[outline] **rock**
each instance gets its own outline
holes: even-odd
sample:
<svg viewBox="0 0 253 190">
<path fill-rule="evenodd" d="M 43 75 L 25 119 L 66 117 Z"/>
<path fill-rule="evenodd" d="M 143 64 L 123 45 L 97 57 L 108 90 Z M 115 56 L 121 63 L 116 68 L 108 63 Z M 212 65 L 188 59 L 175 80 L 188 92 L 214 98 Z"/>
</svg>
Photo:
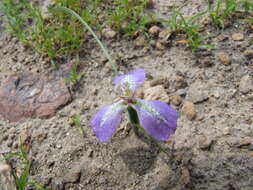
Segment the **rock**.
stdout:
<svg viewBox="0 0 253 190">
<path fill-rule="evenodd" d="M 107 39 L 112 39 L 116 37 L 117 33 L 117 32 L 109 28 L 106 28 L 102 30 L 102 35 Z"/>
<path fill-rule="evenodd" d="M 159 34 L 159 36 L 158 34 L 159 39 L 164 40 L 168 40 L 171 35 L 172 34 L 170 30 L 162 30 Z"/>
<path fill-rule="evenodd" d="M 147 100 L 157 100 L 162 101 L 168 103 L 169 101 L 169 97 L 166 92 L 163 86 L 162 85 L 158 85 L 158 86 L 148 88 L 144 90 L 144 99 Z"/>
<path fill-rule="evenodd" d="M 176 90 L 184 88 L 186 88 L 188 85 L 184 78 L 181 76 L 177 76 L 175 79 L 174 83 L 175 87 Z"/>
<path fill-rule="evenodd" d="M 253 143 L 253 139 L 250 137 L 245 137 L 241 139 L 240 140 L 237 144 L 237 147 L 240 148 L 251 145 Z"/>
<path fill-rule="evenodd" d="M 166 88 L 170 87 L 169 86 L 169 81 L 164 78 L 156 78 L 158 79 L 154 79 L 149 82 L 150 87 L 156 86 L 159 85 L 165 85 L 166 83 Z"/>
<path fill-rule="evenodd" d="M 231 129 L 228 127 L 227 127 L 223 129 L 223 134 L 226 135 L 230 135 L 231 133 Z"/>
<path fill-rule="evenodd" d="M 240 41 L 244 40 L 244 34 L 240 33 L 236 33 L 232 34 L 232 39 L 235 41 Z"/>
<path fill-rule="evenodd" d="M 67 173 L 64 177 L 64 183 L 74 183 L 78 181 L 79 181 L 81 174 L 81 168 L 79 167 L 75 167 L 73 168 L 69 171 Z"/>
<path fill-rule="evenodd" d="M 204 136 L 200 136 L 199 141 L 199 148 L 203 150 L 209 150 L 213 142 L 213 140 L 203 135 Z"/>
<path fill-rule="evenodd" d="M 250 50 L 245 50 L 243 54 L 246 58 L 251 59 L 253 58 L 253 50 L 252 49 Z"/>
<path fill-rule="evenodd" d="M 41 77 L 37 75 L 33 75 L 32 73 L 23 73 L 10 76 L 5 82 L 3 82 L 0 88 L 0 114 L 6 119 L 12 122 L 18 121 L 25 118 L 47 118 L 54 115 L 56 112 L 56 110 L 65 105 L 71 100 L 71 96 L 69 91 L 65 83 L 63 78 L 56 76 L 48 77 Z"/>
<path fill-rule="evenodd" d="M 223 52 L 222 52 L 217 55 L 217 56 L 221 64 L 226 65 L 230 65 L 231 64 L 231 60 L 230 57 Z"/>
<path fill-rule="evenodd" d="M 187 94 L 186 99 L 194 103 L 201 103 L 209 99 L 209 92 L 208 88 L 207 88 L 205 83 L 202 82 L 197 80 L 197 81 L 192 84 L 191 85 L 188 90 Z"/>
<path fill-rule="evenodd" d="M 165 50 L 166 49 L 166 45 L 165 47 L 160 41 L 157 41 L 156 44 L 156 48 L 159 50 Z"/>
<path fill-rule="evenodd" d="M 195 106 L 192 102 L 186 101 L 183 105 L 182 109 L 182 113 L 190 120 L 196 119 L 195 118 L 197 114 L 196 113 Z"/>
<path fill-rule="evenodd" d="M 138 47 L 143 47 L 145 45 L 146 41 L 146 37 L 144 36 L 140 36 L 136 38 L 134 42 L 135 46 Z"/>
<path fill-rule="evenodd" d="M 156 26 L 152 26 L 149 30 L 149 32 L 150 34 L 155 36 L 159 34 L 160 30 L 161 30 L 160 27 L 159 27 L 155 25 Z"/>
<path fill-rule="evenodd" d="M 171 103 L 176 106 L 178 106 L 182 103 L 182 99 L 181 96 L 177 95 L 174 95 L 170 97 L 170 103 Z"/>
<path fill-rule="evenodd" d="M 239 90 L 243 93 L 245 94 L 251 91 L 252 89 L 253 91 L 253 79 L 250 75 L 246 75 L 242 77 L 239 84 Z"/>
<path fill-rule="evenodd" d="M 1 154 L 0 156 L 0 189 L 3 190 L 16 190 L 15 180 L 14 179 L 12 175 L 11 167 L 7 164 L 6 163 L 4 158 Z"/>
</svg>

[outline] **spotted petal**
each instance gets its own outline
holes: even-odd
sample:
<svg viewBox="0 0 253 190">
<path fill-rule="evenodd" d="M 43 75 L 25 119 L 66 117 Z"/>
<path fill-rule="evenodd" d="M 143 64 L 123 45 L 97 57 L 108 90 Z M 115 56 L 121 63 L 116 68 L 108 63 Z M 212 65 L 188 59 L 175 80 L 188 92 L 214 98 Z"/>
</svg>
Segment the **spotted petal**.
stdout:
<svg viewBox="0 0 253 190">
<path fill-rule="evenodd" d="M 119 75 L 121 76 L 116 77 L 114 81 L 115 87 L 116 89 L 119 85 L 123 90 L 127 90 L 125 88 L 127 85 L 132 92 L 133 92 L 144 83 L 145 79 L 145 71 L 142 69 L 138 69 L 134 71 L 124 75 Z"/>
<path fill-rule="evenodd" d="M 148 134 L 157 140 L 162 141 L 167 141 L 171 135 L 175 132 L 177 124 L 178 115 L 175 109 L 174 109 L 170 107 L 165 103 L 158 101 L 152 101 L 138 100 L 136 104 L 134 105 L 133 105 L 136 110 L 141 124 Z"/>
<path fill-rule="evenodd" d="M 120 101 L 108 106 L 107 106 L 103 108 L 94 115 L 91 121 L 91 126 L 93 129 L 96 135 L 101 142 L 105 142 L 109 141 L 112 136 L 115 132 L 118 126 L 119 126 L 122 119 L 122 114 L 125 108 L 126 108 L 126 104 L 125 106 L 122 101 Z"/>
</svg>

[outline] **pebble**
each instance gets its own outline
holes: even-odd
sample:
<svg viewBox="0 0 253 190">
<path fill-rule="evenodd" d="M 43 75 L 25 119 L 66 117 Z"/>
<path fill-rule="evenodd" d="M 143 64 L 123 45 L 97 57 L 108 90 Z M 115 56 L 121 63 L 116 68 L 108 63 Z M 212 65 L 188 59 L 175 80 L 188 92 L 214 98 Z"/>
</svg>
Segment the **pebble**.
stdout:
<svg viewBox="0 0 253 190">
<path fill-rule="evenodd" d="M 253 139 L 249 137 L 245 137 L 243 138 L 238 142 L 237 147 L 240 148 L 244 146 L 247 146 L 252 144 L 253 140 Z"/>
<path fill-rule="evenodd" d="M 210 150 L 211 146 L 213 142 L 213 140 L 203 135 L 204 136 L 200 136 L 199 141 L 199 148 L 203 150 Z"/>
<path fill-rule="evenodd" d="M 67 183 L 73 183 L 77 182 L 80 178 L 81 174 L 81 168 L 79 167 L 74 167 L 76 168 L 72 168 L 64 177 L 64 182 Z"/>
<path fill-rule="evenodd" d="M 102 35 L 107 39 L 112 39 L 116 37 L 117 33 L 117 32 L 109 28 L 106 28 L 102 30 Z"/>
<path fill-rule="evenodd" d="M 191 102 L 187 101 L 183 104 L 182 109 L 182 113 L 190 120 L 194 120 L 197 114 L 196 115 L 195 105 Z"/>
<path fill-rule="evenodd" d="M 169 97 L 164 88 L 162 85 L 157 85 L 159 86 L 151 87 L 149 88 L 144 90 L 144 99 L 147 100 L 157 100 L 168 103 L 169 101 Z"/>
<path fill-rule="evenodd" d="M 185 78 L 181 76 L 177 76 L 175 79 L 174 84 L 175 84 L 175 88 L 176 90 L 184 88 L 186 88 L 188 85 L 185 79 L 183 79 Z"/>
<path fill-rule="evenodd" d="M 178 106 L 182 103 L 182 99 L 181 96 L 177 95 L 174 95 L 170 97 L 170 103 L 171 103 L 176 106 Z"/>
<path fill-rule="evenodd" d="M 245 50 L 243 53 L 243 54 L 246 58 L 251 59 L 253 58 L 253 50 Z"/>
<path fill-rule="evenodd" d="M 165 40 L 169 39 L 169 38 L 171 35 L 172 34 L 170 30 L 163 30 L 159 33 L 158 37 L 163 40 Z"/>
<path fill-rule="evenodd" d="M 165 50 L 166 49 L 166 45 L 165 47 L 161 42 L 162 41 L 157 41 L 156 44 L 156 48 L 159 50 Z"/>
<path fill-rule="evenodd" d="M 217 55 L 217 56 L 221 64 L 226 65 L 230 65 L 231 64 L 231 60 L 230 57 L 223 52 L 222 52 Z"/>
<path fill-rule="evenodd" d="M 197 81 L 192 84 L 191 85 L 188 90 L 187 94 L 186 99 L 194 103 L 201 103 L 209 99 L 210 92 L 209 91 L 207 88 L 207 86 L 204 82 L 198 81 Z"/>
<path fill-rule="evenodd" d="M 136 38 L 134 42 L 135 46 L 138 47 L 143 47 L 145 45 L 146 41 L 146 37 L 144 36 L 140 36 Z"/>
<path fill-rule="evenodd" d="M 226 135 L 230 135 L 231 133 L 231 129 L 228 127 L 227 127 L 223 129 L 223 134 Z"/>
<path fill-rule="evenodd" d="M 250 75 L 246 75 L 242 77 L 239 84 L 239 88 L 240 92 L 241 92 L 245 94 L 251 91 L 252 89 L 253 91 L 253 79 Z"/>
<path fill-rule="evenodd" d="M 151 87 L 159 85 L 164 85 L 165 82 L 167 86 L 166 86 L 168 89 L 169 85 L 169 81 L 164 78 L 159 78 L 151 80 L 149 84 Z"/>
<path fill-rule="evenodd" d="M 156 26 L 153 26 L 149 29 L 149 33 L 155 36 L 156 35 L 158 35 L 161 29 L 159 28 L 161 27 L 159 27 L 155 25 Z"/>
<path fill-rule="evenodd" d="M 244 35 L 241 33 L 236 33 L 232 34 L 232 39 L 235 41 L 240 41 L 244 40 Z"/>
</svg>

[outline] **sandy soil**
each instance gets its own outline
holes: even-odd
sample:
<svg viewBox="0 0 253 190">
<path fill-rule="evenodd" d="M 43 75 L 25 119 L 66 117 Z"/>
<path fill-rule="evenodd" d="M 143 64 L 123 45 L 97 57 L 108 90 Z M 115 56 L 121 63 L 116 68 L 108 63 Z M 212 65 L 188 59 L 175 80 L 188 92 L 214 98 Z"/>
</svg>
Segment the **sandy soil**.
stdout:
<svg viewBox="0 0 253 190">
<path fill-rule="evenodd" d="M 77 190 L 81 189 L 90 190 L 161 190 L 165 189 L 182 190 L 252 190 L 253 184 L 253 102 L 252 61 L 246 57 L 244 52 L 252 49 L 253 31 L 239 20 L 235 20 L 233 24 L 228 27 L 219 36 L 215 28 L 208 26 L 207 30 L 218 35 L 211 40 L 217 49 L 210 51 L 202 51 L 195 55 L 187 47 L 175 43 L 179 37 L 173 37 L 169 46 L 164 50 L 158 50 L 151 46 L 135 48 L 135 42 L 118 37 L 112 40 L 103 40 L 116 60 L 121 72 L 127 72 L 137 68 L 144 68 L 148 75 L 148 81 L 163 79 L 162 85 L 166 93 L 170 98 L 171 105 L 177 109 L 180 114 L 177 131 L 169 142 L 160 144 L 171 153 L 165 154 L 151 144 L 146 143 L 137 138 L 125 122 L 108 144 L 100 143 L 89 126 L 89 121 L 92 115 L 100 108 L 111 103 L 116 97 L 112 84 L 113 74 L 111 67 L 105 62 L 102 53 L 93 40 L 88 43 L 84 53 L 81 57 L 82 69 L 85 73 L 77 89 L 73 94 L 73 101 L 57 112 L 55 116 L 47 120 L 35 119 L 29 119 L 14 123 L 0 120 L 0 153 L 17 152 L 19 135 L 30 139 L 30 156 L 33 161 L 33 165 L 31 179 L 35 180 L 48 187 L 58 190 Z M 18 72 L 30 71 L 42 74 L 50 71 L 44 60 L 29 49 L 24 48 L 18 41 L 3 33 L 0 37 L 0 84 L 10 74 Z M 186 2 L 183 8 L 185 14 L 190 15 L 205 8 L 203 1 L 196 0 Z M 69 120 L 71 116 L 80 113 L 85 133 L 84 138 L 75 127 L 71 127 Z M 155 10 L 164 12 L 163 17 L 167 17 L 173 1 L 159 0 L 155 5 Z M 231 64 L 222 64 L 218 57 L 221 52 L 229 57 Z M 236 33 L 244 34 L 243 39 L 239 41 L 233 40 L 232 35 Z M 195 118 L 189 119 L 187 112 L 196 112 Z M 187 102 L 192 102 L 195 106 L 183 108 Z M 183 5 L 184 1 L 175 1 L 178 6 Z M 179 103 L 172 103 L 175 97 L 179 99 Z M 147 85 L 143 89 L 144 93 L 150 87 Z M 69 64 L 70 60 L 62 64 Z"/>
</svg>

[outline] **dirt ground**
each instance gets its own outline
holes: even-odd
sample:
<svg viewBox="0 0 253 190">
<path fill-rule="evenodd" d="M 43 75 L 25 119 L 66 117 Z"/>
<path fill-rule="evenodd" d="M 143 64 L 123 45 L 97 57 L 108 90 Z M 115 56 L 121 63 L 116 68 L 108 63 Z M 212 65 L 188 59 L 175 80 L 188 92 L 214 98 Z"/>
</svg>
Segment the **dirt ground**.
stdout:
<svg viewBox="0 0 253 190">
<path fill-rule="evenodd" d="M 161 143 L 171 154 L 165 154 L 151 144 L 146 143 L 137 138 L 125 122 L 108 144 L 101 144 L 95 136 L 89 126 L 90 119 L 94 113 L 104 106 L 110 104 L 116 97 L 113 86 L 113 72 L 110 66 L 106 63 L 101 51 L 94 41 L 90 40 L 81 58 L 82 69 L 85 73 L 77 89 L 73 94 L 73 101 L 58 111 L 54 117 L 47 119 L 27 119 L 19 122 L 11 123 L 0 120 L 0 153 L 16 152 L 19 136 L 30 139 L 30 156 L 33 161 L 31 179 L 55 190 L 121 190 L 235 190 L 252 190 L 253 186 L 253 70 L 253 62 L 245 52 L 253 49 L 253 31 L 245 24 L 239 20 L 235 20 L 219 34 L 211 25 L 205 29 L 217 35 L 210 40 L 217 49 L 210 51 L 202 51 L 195 54 L 183 45 L 175 43 L 181 36 L 173 37 L 168 47 L 163 50 L 158 50 L 153 46 L 135 47 L 135 40 L 130 41 L 119 37 L 111 40 L 103 40 L 117 62 L 121 72 L 128 72 L 138 68 L 143 68 L 148 74 L 148 81 L 155 81 L 161 78 L 163 88 L 170 98 L 171 105 L 178 110 L 180 114 L 177 131 L 168 143 Z M 30 71 L 38 74 L 48 73 L 50 69 L 43 59 L 31 50 L 24 47 L 17 40 L 2 32 L 0 38 L 0 84 L 8 75 L 18 72 Z M 190 15 L 206 8 L 206 4 L 200 0 L 176 1 L 159 0 L 155 4 L 155 10 L 162 12 L 161 16 L 165 18 L 169 16 L 170 5 L 174 3 L 181 7 L 186 15 Z M 75 114 L 80 114 L 85 133 L 84 137 L 79 133 L 78 129 L 70 126 L 70 117 Z M 221 52 L 229 57 L 229 63 L 224 63 L 218 59 Z M 234 34 L 242 34 L 243 38 L 238 40 L 233 37 Z M 189 112 L 197 113 L 193 118 L 189 117 Z M 149 89 L 148 85 L 144 85 L 143 91 Z M 67 60 L 62 64 L 68 64 L 73 60 Z"/>
</svg>

